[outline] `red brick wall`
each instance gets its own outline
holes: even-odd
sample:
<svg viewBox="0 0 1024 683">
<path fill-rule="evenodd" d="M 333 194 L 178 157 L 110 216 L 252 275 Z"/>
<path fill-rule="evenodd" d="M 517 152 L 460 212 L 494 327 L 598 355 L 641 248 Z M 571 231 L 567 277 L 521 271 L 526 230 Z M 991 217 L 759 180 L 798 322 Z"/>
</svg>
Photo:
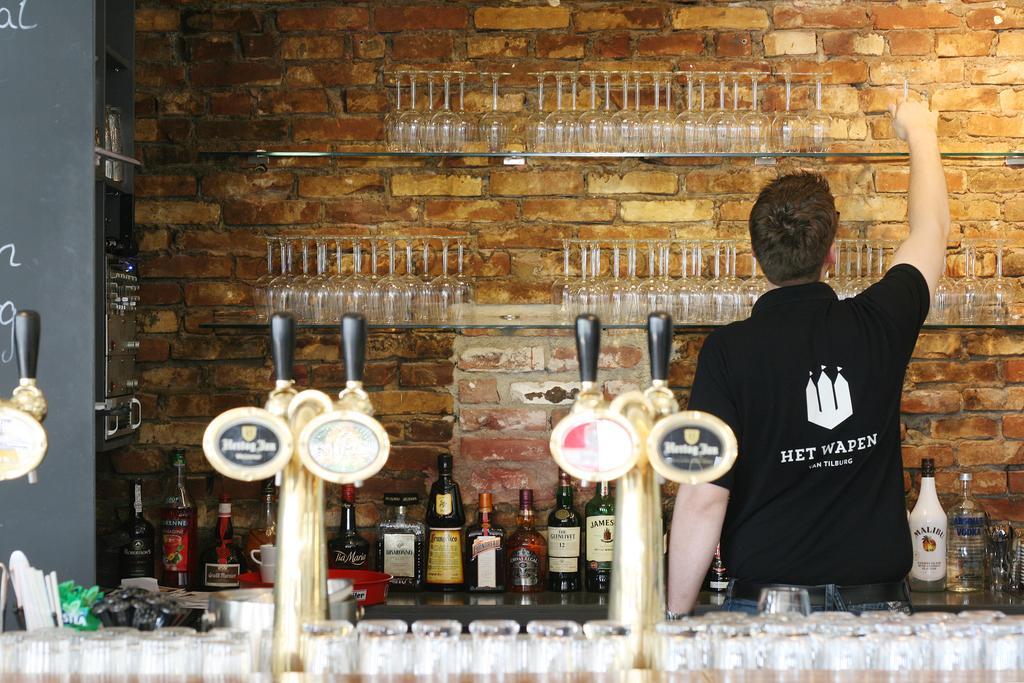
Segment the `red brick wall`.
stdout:
<svg viewBox="0 0 1024 683">
<path fill-rule="evenodd" d="M 147 419 L 138 445 L 100 459 L 101 534 L 109 529 L 133 474 L 147 479 L 147 501 L 155 510 L 172 446 L 188 447 L 191 480 L 207 527 L 219 482 L 211 475 L 198 446 L 205 423 L 225 407 L 259 403 L 271 379 L 263 334 L 213 333 L 199 324 L 251 305 L 248 283 L 263 271 L 262 234 L 398 234 L 447 228 L 476 236 L 478 251 L 469 263 L 482 301 L 543 301 L 560 266 L 560 237 L 743 237 L 753 190 L 782 171 L 813 166 L 827 175 L 838 198 L 846 236 L 897 237 L 904 232 L 907 173 L 902 163 L 849 164 L 788 161 L 771 170 L 745 162 L 531 161 L 527 169 L 507 169 L 490 160 L 295 160 L 274 162 L 266 174 L 197 159 L 197 151 L 239 148 L 332 149 L 377 143 L 387 102 L 381 70 L 446 66 L 515 72 L 503 90 L 502 107 L 513 112 L 534 106 L 532 70 L 547 69 L 826 68 L 825 100 L 839 139 L 870 148 L 896 145 L 885 109 L 906 76 L 943 110 L 939 128 L 947 148 L 1009 148 L 1023 138 L 1024 13 L 957 1 L 934 4 L 749 2 L 705 7 L 667 3 L 445 3 L 138 0 L 137 30 L 137 147 L 147 167 L 135 186 L 142 253 L 143 386 Z M 360 524 L 374 523 L 384 489 L 426 491 L 436 453 L 452 450 L 467 501 L 483 487 L 495 487 L 507 522 L 514 489 L 525 481 L 539 488 L 541 505 L 550 504 L 555 469 L 544 449 L 548 429 L 564 407 L 524 404 L 516 382 L 572 382 L 570 339 L 559 335 L 492 336 L 419 333 L 371 335 L 369 381 L 379 413 L 396 441 L 390 468 L 361 492 Z M 923 455 L 937 458 L 940 491 L 951 492 L 958 467 L 972 468 L 993 517 L 1024 522 L 1024 363 L 1024 335 L 1015 332 L 939 331 L 924 334 L 908 376 L 905 400 L 906 464 L 913 473 Z M 974 161 L 947 164 L 955 229 L 952 238 L 1000 235 L 1019 245 L 1024 173 Z M 341 385 L 334 337 L 305 335 L 298 351 L 300 382 L 329 391 Z M 637 335 L 609 336 L 606 377 L 615 391 L 646 376 L 643 345 Z M 699 334 L 679 339 L 673 382 L 685 395 L 700 342 Z M 245 530 L 255 510 L 255 486 L 228 483 L 238 499 L 236 529 Z M 1024 251 L 1014 250 L 1006 262 L 1011 275 L 1024 274 Z M 478 112 L 489 100 L 475 85 L 467 101 Z M 781 89 L 772 86 L 765 97 L 769 110 L 778 107 Z M 805 107 L 811 92 L 800 86 L 795 101 Z M 511 357 L 485 349 L 516 349 Z"/>
</svg>

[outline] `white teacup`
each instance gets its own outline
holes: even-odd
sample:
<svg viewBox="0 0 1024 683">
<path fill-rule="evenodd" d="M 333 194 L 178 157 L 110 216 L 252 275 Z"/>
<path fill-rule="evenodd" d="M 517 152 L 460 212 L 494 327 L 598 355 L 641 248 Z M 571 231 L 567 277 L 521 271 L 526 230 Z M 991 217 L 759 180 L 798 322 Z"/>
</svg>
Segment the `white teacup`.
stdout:
<svg viewBox="0 0 1024 683">
<path fill-rule="evenodd" d="M 276 563 L 276 546 L 269 544 L 265 544 L 256 549 L 252 550 L 250 554 L 252 561 L 260 566 L 261 581 L 266 584 L 274 583 Z"/>
</svg>

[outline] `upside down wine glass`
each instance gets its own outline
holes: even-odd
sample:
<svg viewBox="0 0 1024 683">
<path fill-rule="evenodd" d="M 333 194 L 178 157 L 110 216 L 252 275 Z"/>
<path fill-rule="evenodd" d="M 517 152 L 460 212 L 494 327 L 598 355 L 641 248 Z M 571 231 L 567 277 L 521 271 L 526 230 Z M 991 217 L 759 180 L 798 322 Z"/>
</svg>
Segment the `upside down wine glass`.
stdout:
<svg viewBox="0 0 1024 683">
<path fill-rule="evenodd" d="M 506 148 L 509 131 L 509 123 L 508 116 L 499 111 L 498 90 L 498 82 L 500 74 L 494 73 L 490 75 L 492 80 L 492 110 L 481 117 L 479 127 L 481 139 L 486 143 L 488 151 L 494 153 L 502 151 Z"/>
</svg>

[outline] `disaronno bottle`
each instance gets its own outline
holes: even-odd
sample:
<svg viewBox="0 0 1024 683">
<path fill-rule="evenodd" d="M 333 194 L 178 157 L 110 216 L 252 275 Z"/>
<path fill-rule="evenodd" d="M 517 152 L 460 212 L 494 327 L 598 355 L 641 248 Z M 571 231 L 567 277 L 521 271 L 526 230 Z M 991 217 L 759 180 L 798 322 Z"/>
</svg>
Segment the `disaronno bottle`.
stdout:
<svg viewBox="0 0 1024 683">
<path fill-rule="evenodd" d="M 559 484 L 556 495 L 556 506 L 548 516 L 548 548 L 549 590 L 557 592 L 572 592 L 579 591 L 581 586 L 580 563 L 582 528 L 580 518 L 573 505 L 573 488 L 571 478 L 564 472 L 559 473 Z"/>
<path fill-rule="evenodd" d="M 423 551 L 425 532 L 423 523 L 408 518 L 407 509 L 420 503 L 417 494 L 388 493 L 382 498 L 387 510 L 385 518 L 378 524 L 376 568 L 392 576 L 390 586 L 392 590 L 420 590 L 423 584 Z"/>
<path fill-rule="evenodd" d="M 432 485 L 426 511 L 426 522 L 428 529 L 425 587 L 429 590 L 455 591 L 463 589 L 465 579 L 463 556 L 463 540 L 465 517 L 460 491 L 452 476 L 452 456 L 448 454 L 438 455 L 439 478 Z"/>
<path fill-rule="evenodd" d="M 922 462 L 922 477 L 919 497 L 910 517 L 910 526 L 913 549 L 913 562 L 909 578 L 911 589 L 917 591 L 943 591 L 946 585 L 946 552 L 947 518 L 936 494 L 934 460 L 926 457 Z"/>
</svg>

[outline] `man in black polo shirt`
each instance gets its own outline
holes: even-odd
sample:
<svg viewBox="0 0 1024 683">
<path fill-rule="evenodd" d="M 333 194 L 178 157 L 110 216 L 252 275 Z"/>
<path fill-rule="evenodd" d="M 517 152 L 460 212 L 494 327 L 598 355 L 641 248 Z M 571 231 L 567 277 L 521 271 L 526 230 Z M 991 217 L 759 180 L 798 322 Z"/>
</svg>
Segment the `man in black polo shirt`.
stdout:
<svg viewBox="0 0 1024 683">
<path fill-rule="evenodd" d="M 749 218 L 752 246 L 765 275 L 774 286 L 757 301 L 750 318 L 710 333 L 699 357 L 689 408 L 715 414 L 731 426 L 738 438 L 739 456 L 732 471 L 714 483 L 679 487 L 670 542 L 669 611 L 690 612 L 720 538 L 723 559 L 732 577 L 726 608 L 754 612 L 760 589 L 773 583 L 807 587 L 813 609 L 862 611 L 869 609 L 910 609 L 905 580 L 913 559 L 904 499 L 900 435 L 900 405 L 904 373 L 943 269 L 950 220 L 946 185 L 936 140 L 936 116 L 920 103 L 905 102 L 893 110 L 895 132 L 910 148 L 909 235 L 894 255 L 892 266 L 882 279 L 854 298 L 841 301 L 821 277 L 835 262 L 834 241 L 839 217 L 825 179 L 801 173 L 780 178 L 762 189 Z"/>
</svg>

